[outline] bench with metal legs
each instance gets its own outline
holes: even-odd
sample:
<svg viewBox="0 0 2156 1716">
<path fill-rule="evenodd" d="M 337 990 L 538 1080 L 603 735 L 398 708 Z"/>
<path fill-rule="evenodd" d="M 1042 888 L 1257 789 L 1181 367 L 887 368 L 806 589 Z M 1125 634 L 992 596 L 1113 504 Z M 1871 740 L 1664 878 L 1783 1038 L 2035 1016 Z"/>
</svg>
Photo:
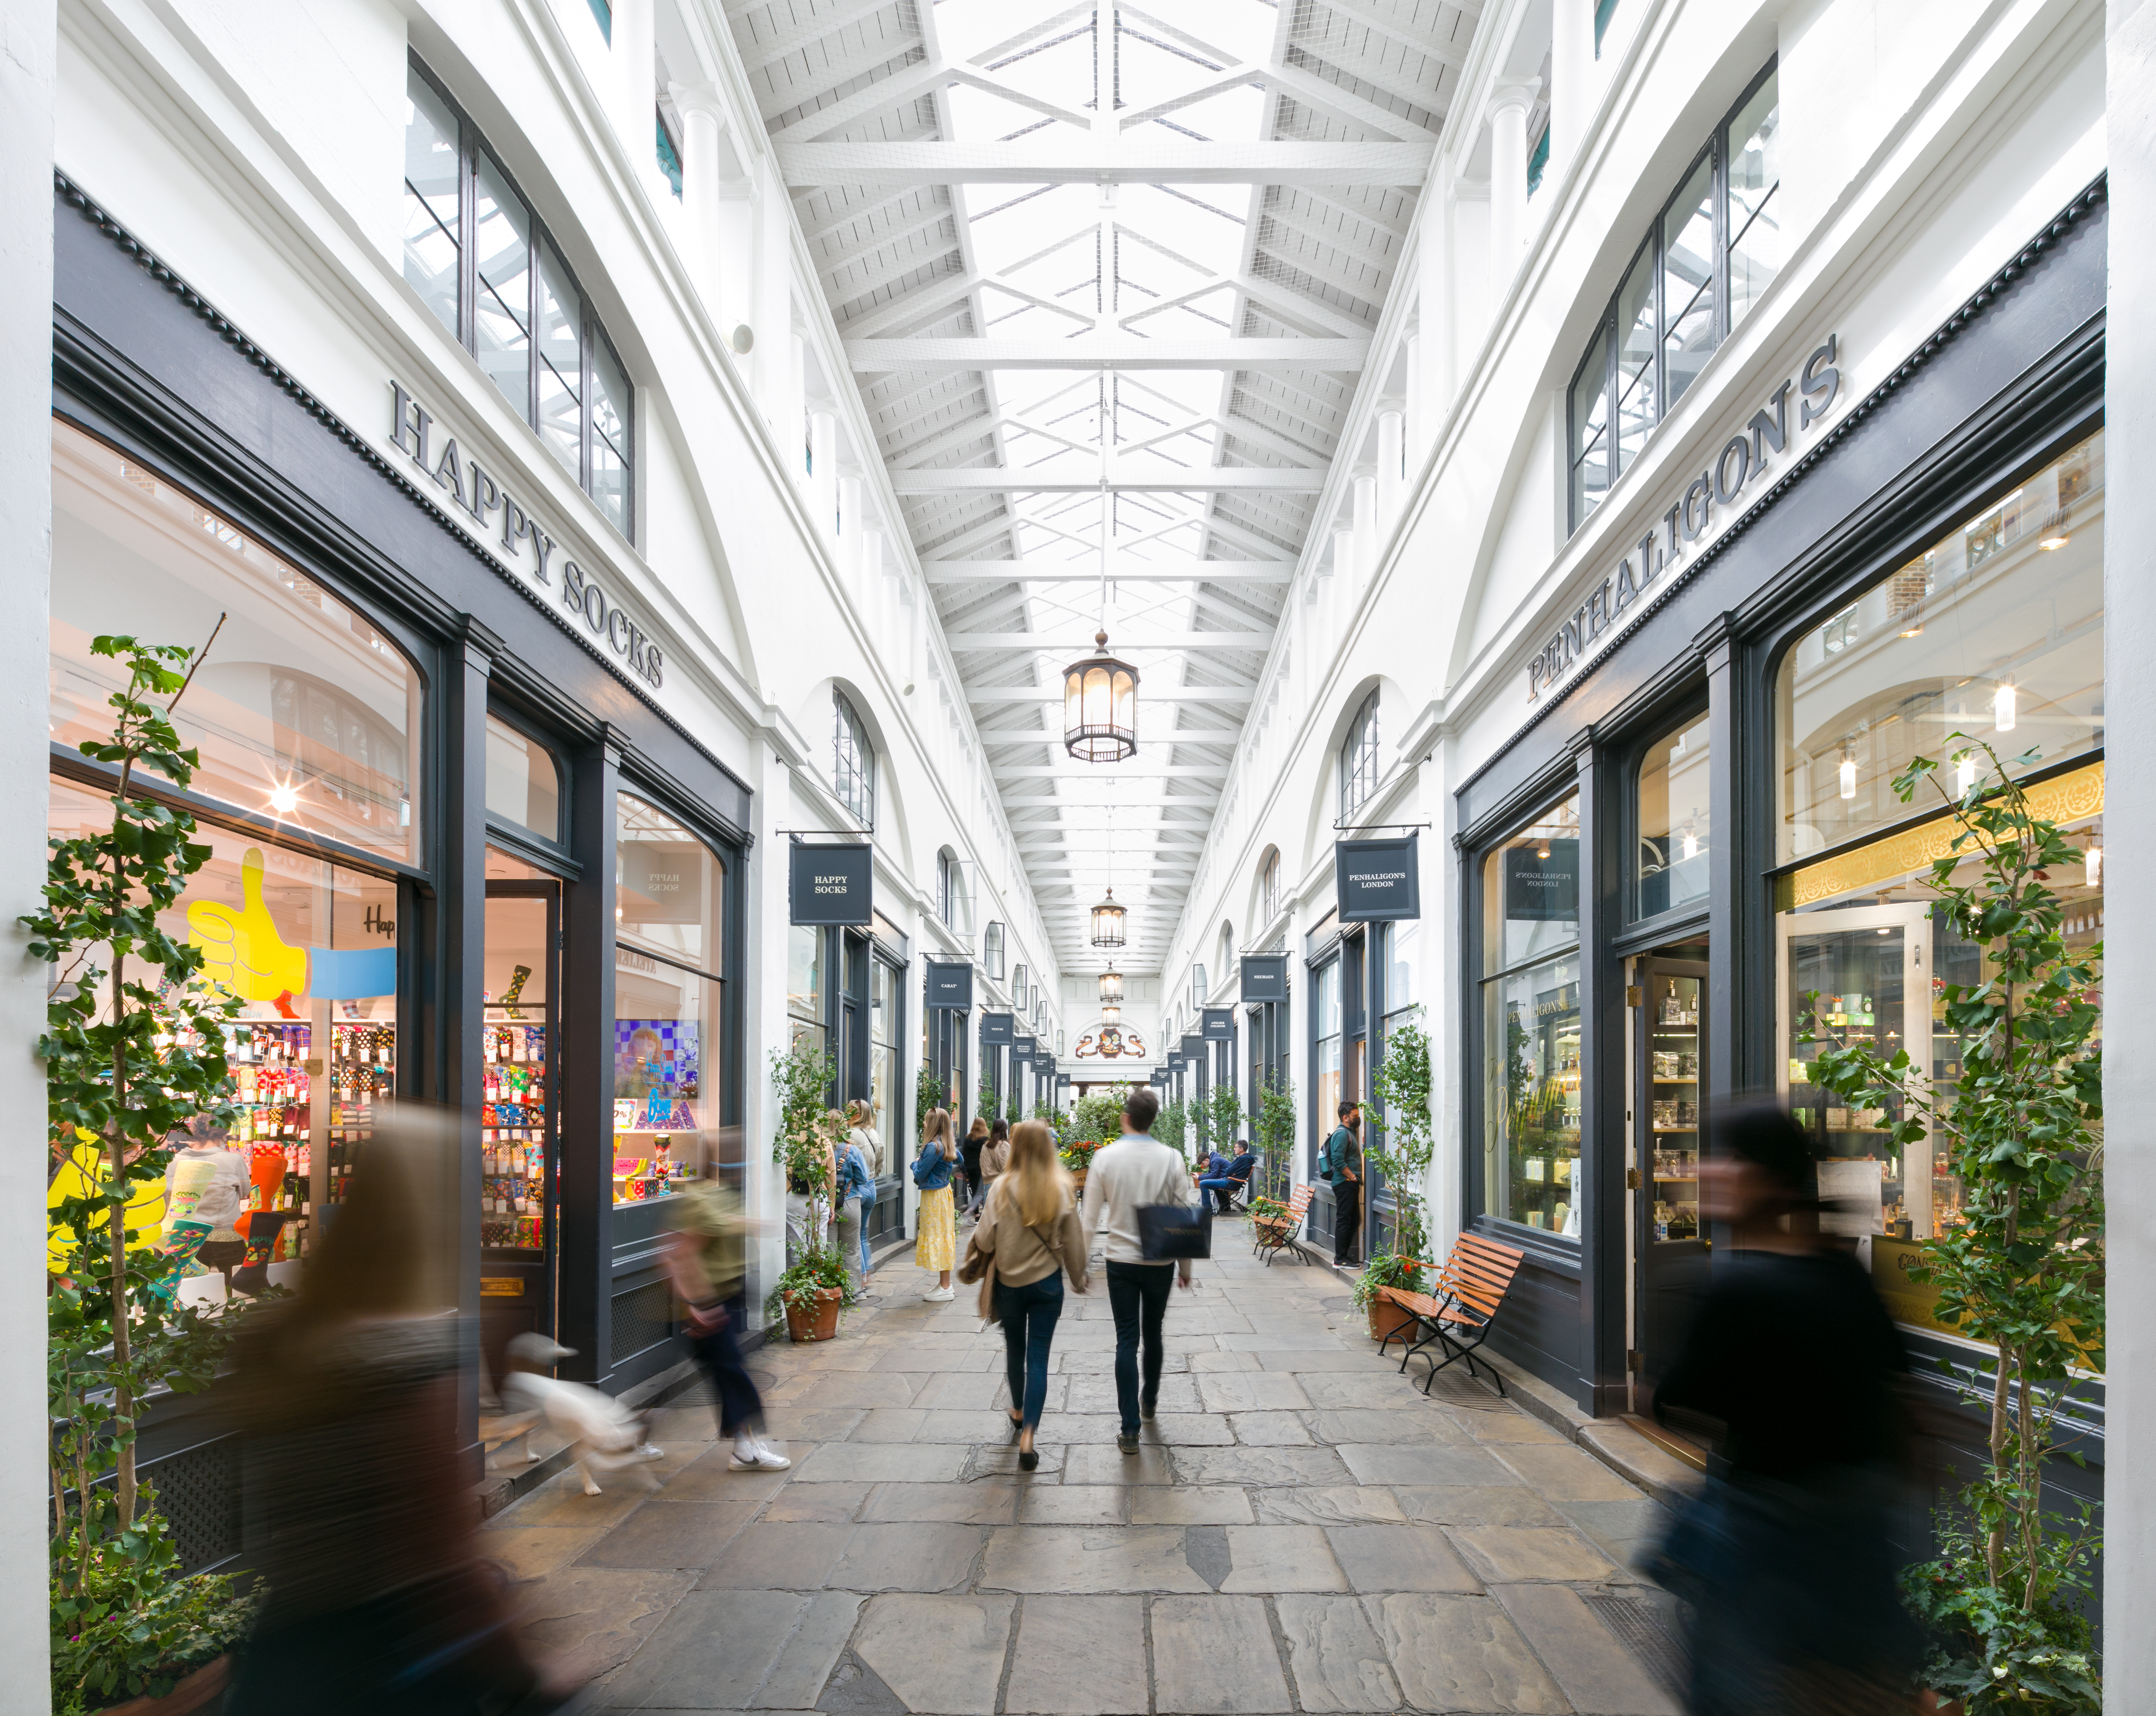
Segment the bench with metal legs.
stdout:
<svg viewBox="0 0 2156 1716">
<path fill-rule="evenodd" d="M 1428 1296 L 1388 1287 L 1379 1289 L 1378 1297 L 1404 1313 L 1407 1321 L 1389 1330 L 1380 1341 L 1380 1351 L 1395 1337 L 1406 1343 L 1400 1369 L 1404 1374 L 1410 1359 L 1421 1352 L 1430 1366 L 1422 1390 L 1428 1395 L 1436 1373 L 1456 1360 L 1465 1360 L 1471 1375 L 1480 1377 L 1486 1369 L 1502 1397 L 1506 1392 L 1502 1377 L 1489 1365 L 1477 1366 L 1473 1354 L 1488 1338 L 1524 1254 L 1521 1250 L 1471 1235 L 1462 1235 L 1434 1283 L 1435 1292 Z M 1437 1359 L 1433 1348 L 1446 1355 Z"/>
<path fill-rule="evenodd" d="M 1275 1218 L 1253 1217 L 1254 1240 L 1253 1256 L 1262 1256 L 1269 1266 L 1275 1256 L 1290 1251 L 1296 1229 L 1300 1227 L 1312 1200 L 1312 1188 L 1306 1184 L 1297 1188 L 1288 1200 L 1286 1216 Z"/>
</svg>

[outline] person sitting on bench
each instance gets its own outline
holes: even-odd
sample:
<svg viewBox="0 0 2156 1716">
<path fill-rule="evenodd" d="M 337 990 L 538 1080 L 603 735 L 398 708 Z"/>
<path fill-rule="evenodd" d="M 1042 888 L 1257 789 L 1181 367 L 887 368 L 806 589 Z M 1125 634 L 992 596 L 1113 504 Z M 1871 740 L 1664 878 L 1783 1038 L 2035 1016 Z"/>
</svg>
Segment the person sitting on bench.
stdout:
<svg viewBox="0 0 2156 1716">
<path fill-rule="evenodd" d="M 1224 1215 L 1232 1212 L 1236 1189 L 1246 1188 L 1255 1167 L 1255 1155 L 1246 1148 L 1223 1167 L 1216 1168 L 1199 1181 L 1199 1189 L 1211 1195 L 1217 1213 Z"/>
</svg>

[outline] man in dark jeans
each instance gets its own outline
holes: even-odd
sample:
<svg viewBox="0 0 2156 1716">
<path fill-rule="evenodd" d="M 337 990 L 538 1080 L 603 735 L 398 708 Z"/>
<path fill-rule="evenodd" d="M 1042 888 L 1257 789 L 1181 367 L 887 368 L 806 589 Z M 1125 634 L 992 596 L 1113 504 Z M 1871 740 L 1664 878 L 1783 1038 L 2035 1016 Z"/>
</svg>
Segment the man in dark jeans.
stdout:
<svg viewBox="0 0 2156 1716">
<path fill-rule="evenodd" d="M 1189 1205 L 1194 1199 L 1188 1165 L 1183 1153 L 1152 1138 L 1148 1130 L 1158 1112 L 1158 1099 L 1151 1088 L 1138 1087 L 1127 1097 L 1122 1121 L 1123 1137 L 1095 1153 L 1087 1177 L 1083 1210 L 1089 1245 L 1096 1236 L 1102 1239 L 1110 1301 L 1117 1333 L 1115 1371 L 1120 1417 L 1118 1446 L 1127 1456 L 1137 1454 L 1140 1421 L 1154 1416 L 1163 1360 L 1163 1323 L 1174 1278 L 1186 1289 L 1192 1284 L 1189 1261 L 1146 1261 L 1138 1230 L 1137 1210 L 1151 1205 Z"/>
<path fill-rule="evenodd" d="M 1359 1105 L 1348 1100 L 1338 1104 L 1339 1124 L 1327 1141 L 1330 1179 L 1334 1194 L 1335 1268 L 1344 1268 L 1353 1260 L 1362 1220 L 1363 1161 L 1359 1137 Z"/>
</svg>

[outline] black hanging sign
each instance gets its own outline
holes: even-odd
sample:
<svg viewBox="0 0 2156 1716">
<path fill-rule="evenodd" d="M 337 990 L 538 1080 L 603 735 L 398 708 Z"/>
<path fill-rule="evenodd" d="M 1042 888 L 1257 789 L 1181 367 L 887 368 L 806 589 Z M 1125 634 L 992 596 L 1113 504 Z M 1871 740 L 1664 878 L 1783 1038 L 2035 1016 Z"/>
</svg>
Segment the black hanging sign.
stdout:
<svg viewBox="0 0 2156 1716">
<path fill-rule="evenodd" d="M 1570 921 L 1577 918 L 1578 892 L 1578 843 L 1577 838 L 1551 838 L 1508 848 L 1502 853 L 1504 916 L 1507 921 Z"/>
<path fill-rule="evenodd" d="M 1013 1045 L 1012 1054 L 1014 1061 L 1032 1061 L 1038 1046 L 1038 1037 L 1027 1035 L 1014 1035 L 1012 1040 Z"/>
<path fill-rule="evenodd" d="M 1234 1009 L 1224 1008 L 1206 1008 L 1203 1012 L 1201 1032 L 1204 1040 L 1226 1041 L 1232 1040 L 1234 1036 Z"/>
<path fill-rule="evenodd" d="M 1243 1003 L 1282 1002 L 1287 999 L 1287 955 L 1282 954 L 1244 956 L 1240 961 L 1240 997 Z M 1211 1026 L 1212 1010 L 1207 1011 L 1207 1035 L 1213 1035 Z"/>
<path fill-rule="evenodd" d="M 1198 1035 L 1184 1035 L 1180 1040 L 1179 1046 L 1186 1062 L 1195 1068 L 1204 1063 L 1204 1039 Z"/>
<path fill-rule="evenodd" d="M 932 1010 L 970 1010 L 973 1001 L 973 967 L 966 962 L 927 960 L 927 1006 Z"/>
<path fill-rule="evenodd" d="M 1014 1015 L 1010 1012 L 983 1011 L 981 1019 L 981 1043 L 984 1047 L 1011 1044 L 1014 1039 Z"/>
<path fill-rule="evenodd" d="M 1335 842 L 1336 891 L 1339 918 L 1344 922 L 1378 922 L 1419 919 L 1419 833 L 1403 837 Z"/>
<path fill-rule="evenodd" d="M 872 920 L 872 848 L 869 844 L 821 845 L 797 841 L 792 845 L 789 881 L 790 922 L 794 926 L 868 926 Z"/>
<path fill-rule="evenodd" d="M 1166 1086 L 1168 1076 L 1168 1070 L 1163 1067 L 1154 1067 L 1149 1071 L 1149 1083 L 1155 1087 Z"/>
</svg>

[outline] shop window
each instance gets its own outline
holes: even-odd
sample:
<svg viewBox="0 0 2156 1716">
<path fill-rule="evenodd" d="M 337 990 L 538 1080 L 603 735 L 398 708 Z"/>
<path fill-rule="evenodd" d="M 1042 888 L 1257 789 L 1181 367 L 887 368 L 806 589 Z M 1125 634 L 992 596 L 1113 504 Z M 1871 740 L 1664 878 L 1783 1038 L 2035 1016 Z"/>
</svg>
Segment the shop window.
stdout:
<svg viewBox="0 0 2156 1716">
<path fill-rule="evenodd" d="M 202 646 L 223 622 L 174 717 L 182 742 L 201 752 L 192 793 L 293 830 L 403 865 L 418 864 L 421 830 L 418 799 L 423 699 L 420 678 L 394 643 L 306 574 L 177 488 L 70 425 L 54 424 L 53 578 L 51 581 L 49 723 L 52 742 L 67 752 L 110 732 L 109 697 L 126 683 L 121 664 L 91 654 L 92 640 L 120 624 L 154 642 Z"/>
<path fill-rule="evenodd" d="M 1346 824 L 1375 789 L 1378 777 L 1378 692 L 1374 688 L 1363 700 L 1350 725 L 1340 753 L 1339 821 Z"/>
<path fill-rule="evenodd" d="M 723 985 L 718 973 L 723 944 L 724 865 L 697 837 L 664 810 L 624 792 L 616 805 L 617 875 L 613 1114 L 613 1195 L 617 1205 L 665 1195 L 699 1165 L 694 1159 L 696 1137 L 718 1124 Z"/>
<path fill-rule="evenodd" d="M 1778 78 L 1771 64 L 1712 136 L 1645 236 L 1590 340 L 1568 393 L 1569 511 L 1572 529 L 1578 528 L 1643 448 L 1654 429 L 1688 389 L 1711 356 L 1774 278 L 1782 263 Z M 1598 41 L 1608 14 L 1598 10 Z"/>
<path fill-rule="evenodd" d="M 1989 743 L 2008 768 L 2048 768 L 2103 744 L 2103 604 L 2104 435 L 2099 431 L 2042 467 L 1917 557 L 1892 571 L 1823 626 L 1803 634 L 1783 661 L 1777 677 L 1779 861 L 1786 864 L 1860 839 L 1911 816 L 1891 784 L 1916 755 L 1957 758 L 1956 732 Z M 1948 763 L 1949 784 L 1975 778 L 1981 756 Z"/>
<path fill-rule="evenodd" d="M 1706 899 L 1709 886 L 1710 782 L 1708 767 L 1708 720 L 1703 712 L 1650 743 L 1640 768 L 1636 803 L 1635 916 L 1643 918 L 1699 903 Z"/>
<path fill-rule="evenodd" d="M 1486 853 L 1482 869 L 1483 912 L 1482 1064 L 1485 1068 L 1483 1197 L 1487 1215 L 1566 1236 L 1578 1236 L 1580 1218 L 1574 1187 L 1580 1145 L 1580 1016 L 1578 908 L 1579 886 L 1578 800 L 1575 793 Z"/>
<path fill-rule="evenodd" d="M 814 1053 L 828 1047 L 828 989 L 826 963 L 826 938 L 821 928 L 796 926 L 789 928 L 788 1000 L 789 1045 L 798 1046 L 806 1042 Z"/>
<path fill-rule="evenodd" d="M 1313 1105 L 1306 1172 L 1315 1175 L 1317 1145 L 1337 1125 L 1337 1107 L 1344 1089 L 1343 1018 L 1341 962 L 1337 956 L 1311 971 L 1313 1059 L 1311 1089 Z M 1260 1060 L 1259 1032 L 1254 1028 L 1250 1037 L 1254 1057 Z M 1260 1070 L 1254 1066 L 1254 1080 Z"/>
<path fill-rule="evenodd" d="M 630 398 L 626 376 L 593 312 L 534 212 L 466 120 L 414 60 L 408 68 L 404 171 L 404 274 L 407 280 L 447 329 L 470 351 L 555 456 L 625 538 L 632 535 Z"/>
<path fill-rule="evenodd" d="M 834 789 L 842 803 L 865 828 L 873 830 L 875 814 L 875 763 L 874 750 L 868 732 L 854 706 L 843 693 L 834 691 Z"/>
<path fill-rule="evenodd" d="M 900 969 L 879 958 L 870 959 L 870 1096 L 875 1133 L 883 1148 L 883 1171 L 895 1173 L 901 1140 L 893 1129 L 897 1116 L 903 1112 L 897 1097 L 897 1047 L 901 990 Z"/>
<path fill-rule="evenodd" d="M 988 925 L 983 935 L 983 970 L 990 980 L 1000 983 L 1005 979 L 1005 927 L 999 922 L 993 922 Z"/>
<path fill-rule="evenodd" d="M 551 843 L 562 840 L 560 773 L 553 756 L 542 743 L 490 713 L 487 717 L 485 787 L 485 805 L 488 814 L 526 830 Z"/>
</svg>

